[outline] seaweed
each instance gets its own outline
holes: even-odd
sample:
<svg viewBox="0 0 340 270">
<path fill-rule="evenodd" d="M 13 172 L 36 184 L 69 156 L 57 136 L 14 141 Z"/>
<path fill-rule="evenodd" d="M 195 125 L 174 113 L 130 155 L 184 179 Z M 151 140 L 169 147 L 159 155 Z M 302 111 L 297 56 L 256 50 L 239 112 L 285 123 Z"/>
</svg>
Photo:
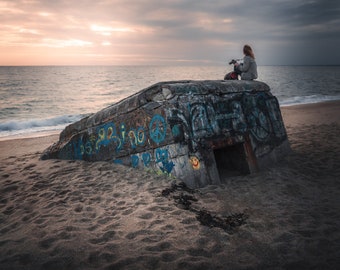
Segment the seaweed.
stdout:
<svg viewBox="0 0 340 270">
<path fill-rule="evenodd" d="M 244 213 L 235 213 L 225 217 L 221 217 L 213 214 L 209 211 L 205 209 L 197 209 L 192 206 L 192 202 L 197 202 L 198 200 L 193 194 L 199 191 L 189 188 L 185 183 L 181 182 L 178 184 L 172 183 L 170 188 L 167 188 L 161 191 L 161 196 L 168 197 L 172 194 L 171 198 L 173 199 L 177 207 L 186 210 L 190 211 L 196 214 L 196 218 L 200 223 L 202 225 L 210 227 L 217 227 L 222 229 L 230 233 L 232 233 L 234 229 L 246 223 L 248 216 Z M 173 194 L 179 191 L 181 192 L 177 195 Z M 188 192 L 190 194 L 184 194 Z"/>
</svg>

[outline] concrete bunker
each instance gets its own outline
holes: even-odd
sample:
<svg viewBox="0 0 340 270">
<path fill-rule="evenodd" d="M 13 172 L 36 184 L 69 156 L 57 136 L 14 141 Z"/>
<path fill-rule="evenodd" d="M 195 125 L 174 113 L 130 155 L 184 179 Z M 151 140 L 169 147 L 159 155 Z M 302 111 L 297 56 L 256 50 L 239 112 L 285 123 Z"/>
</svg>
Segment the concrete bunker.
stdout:
<svg viewBox="0 0 340 270">
<path fill-rule="evenodd" d="M 58 141 L 43 153 L 42 158 L 77 159 L 92 161 L 106 161 L 144 169 L 157 174 L 164 174 L 179 178 L 191 187 L 200 187 L 210 184 L 220 184 L 222 178 L 229 175 L 252 173 L 270 165 L 287 153 L 290 149 L 278 102 L 265 83 L 257 81 L 173 81 L 171 82 L 161 82 L 144 89 L 125 99 L 66 127 L 62 132 Z"/>
</svg>

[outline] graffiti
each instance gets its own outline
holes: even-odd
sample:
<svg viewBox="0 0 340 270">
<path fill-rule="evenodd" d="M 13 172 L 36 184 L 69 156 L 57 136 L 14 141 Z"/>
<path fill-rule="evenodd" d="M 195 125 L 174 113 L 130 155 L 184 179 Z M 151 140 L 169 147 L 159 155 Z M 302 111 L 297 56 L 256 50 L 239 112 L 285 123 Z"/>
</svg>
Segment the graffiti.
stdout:
<svg viewBox="0 0 340 270">
<path fill-rule="evenodd" d="M 122 141 L 125 141 L 125 137 L 126 133 L 125 124 L 123 123 L 121 123 L 120 128 L 121 133 L 121 137 Z"/>
<path fill-rule="evenodd" d="M 257 95 L 245 95 L 242 100 L 245 114 L 249 129 L 254 138 L 259 142 L 263 143 L 269 139 L 272 134 L 272 129 L 270 119 L 268 113 L 269 110 L 266 104 L 267 97 L 261 93 Z"/>
<path fill-rule="evenodd" d="M 199 159 L 195 156 L 191 156 L 189 160 L 192 165 L 193 169 L 195 170 L 199 170 L 200 168 L 200 163 Z"/>
<path fill-rule="evenodd" d="M 146 137 L 145 128 L 141 126 L 127 130 L 125 123 L 121 123 L 119 126 L 120 130 L 117 130 L 115 123 L 111 122 L 99 127 L 98 127 L 96 132 L 89 137 L 82 136 L 78 141 L 73 143 L 74 150 L 78 157 L 81 156 L 86 155 L 90 156 L 99 152 L 102 146 L 106 147 L 110 144 L 116 152 L 120 152 L 127 143 L 128 143 L 131 148 L 135 149 L 139 146 L 144 146 L 146 141 Z M 164 118 L 158 115 L 154 120 L 154 122 L 151 122 L 154 128 L 153 133 L 153 140 L 160 142 L 164 139 L 166 130 L 162 127 L 166 127 Z"/>
<path fill-rule="evenodd" d="M 146 153 L 142 153 L 142 160 L 145 167 L 149 167 L 151 162 L 151 154 L 147 152 Z"/>
<path fill-rule="evenodd" d="M 147 138 L 144 126 L 139 126 L 136 128 L 132 127 L 128 130 L 125 123 L 120 123 L 118 131 L 114 122 L 111 122 L 96 128 L 97 131 L 92 134 L 89 138 L 84 136 L 76 143 L 73 143 L 74 148 L 76 153 L 79 153 L 81 156 L 86 155 L 90 156 L 99 152 L 102 146 L 106 147 L 110 144 L 118 154 L 127 143 L 132 149 L 136 149 L 139 146 L 144 146 L 147 140 Z M 161 115 L 155 114 L 151 120 L 149 126 L 150 137 L 154 142 L 158 144 L 165 140 L 166 134 L 166 121 Z"/>
<path fill-rule="evenodd" d="M 279 110 L 276 109 L 278 105 L 275 98 L 269 97 L 262 93 L 253 94 L 243 93 L 229 99 L 217 98 L 206 99 L 202 102 L 191 103 L 183 106 L 181 111 L 179 108 L 171 109 L 168 118 L 172 128 L 172 134 L 178 142 L 179 137 L 186 141 L 193 153 L 197 151 L 199 142 L 204 138 L 215 136 L 231 136 L 236 138 L 239 134 L 243 134 L 249 131 L 258 142 L 264 143 L 269 140 L 270 136 L 275 136 L 282 139 L 286 134 Z M 180 132 L 179 127 L 187 127 L 187 138 L 180 137 Z M 185 106 L 190 108 L 189 114 L 185 114 Z"/>
<path fill-rule="evenodd" d="M 241 102 L 237 101 L 221 101 L 217 100 L 215 103 L 206 101 L 203 103 L 198 103 L 190 104 L 190 115 L 185 115 L 182 111 L 175 109 L 170 111 L 169 122 L 172 123 L 172 135 L 179 139 L 178 130 L 178 126 L 182 126 L 186 127 L 187 135 L 185 139 L 182 135 L 182 140 L 186 140 L 192 152 L 197 152 L 199 145 L 199 141 L 203 138 L 220 135 L 225 136 L 226 132 L 236 132 L 243 133 L 247 128 L 247 124 L 243 115 Z"/>
<path fill-rule="evenodd" d="M 122 146 L 122 142 L 123 142 L 121 138 L 117 133 L 117 131 L 116 127 L 114 123 L 109 123 L 99 128 L 98 129 L 97 133 L 98 135 L 96 140 L 95 147 L 96 152 L 98 152 L 99 151 L 101 146 L 107 146 L 108 144 L 113 142 L 116 146 L 116 150 L 120 150 Z M 87 153 L 88 155 L 93 154 L 94 151 L 90 152 L 92 153 Z"/>
<path fill-rule="evenodd" d="M 96 140 L 95 136 L 91 135 L 88 141 L 87 140 L 85 144 L 81 144 L 80 142 L 79 148 L 80 146 L 80 151 L 79 151 L 81 155 L 88 154 L 88 155 L 92 153 L 94 148 L 93 146 L 94 146 Z"/>
<path fill-rule="evenodd" d="M 172 162 L 169 153 L 170 152 L 166 149 L 158 148 L 156 149 L 155 149 L 153 154 L 155 158 L 153 158 L 151 153 L 149 152 L 139 153 L 141 154 L 136 154 L 123 158 L 123 160 L 119 159 L 114 159 L 113 162 L 116 163 L 129 165 L 135 168 L 139 167 L 141 165 L 145 167 L 143 168 L 157 168 L 156 170 L 159 174 L 163 174 L 170 175 L 175 165 L 173 161 Z"/>
<path fill-rule="evenodd" d="M 114 165 L 115 164 L 119 164 L 122 165 L 123 163 L 124 162 L 120 159 L 117 159 L 113 160 Z"/>
<path fill-rule="evenodd" d="M 128 135 L 131 147 L 132 148 L 134 149 L 135 148 L 139 145 L 144 145 L 145 140 L 145 136 L 144 129 L 143 127 L 139 127 L 137 130 L 137 132 L 135 129 L 131 129 L 128 133 Z"/>
<path fill-rule="evenodd" d="M 213 126 L 214 122 L 214 112 L 212 108 L 206 104 L 202 103 L 204 104 L 195 104 L 193 105 L 190 113 L 191 115 L 191 124 L 193 133 L 197 135 L 198 136 L 210 136 L 215 133 L 214 132 Z"/>
<path fill-rule="evenodd" d="M 180 126 L 176 124 L 176 126 L 175 124 L 172 128 L 172 133 L 173 137 L 180 137 L 181 135 Z"/>
<path fill-rule="evenodd" d="M 140 158 L 136 155 L 132 155 L 131 158 L 131 164 L 133 168 L 134 168 L 138 167 L 139 159 Z"/>
<path fill-rule="evenodd" d="M 273 125 L 273 129 L 276 136 L 276 137 L 280 138 L 284 138 L 286 137 L 286 133 L 282 118 L 279 110 L 275 109 L 279 107 L 279 105 L 276 99 L 273 98 L 273 99 L 266 100 L 266 104 L 269 110 L 268 110 L 272 125 Z"/>
<path fill-rule="evenodd" d="M 175 142 L 184 142 L 184 141 L 188 143 L 190 149 L 192 149 L 195 143 L 191 138 L 193 137 L 192 130 L 189 123 L 182 110 L 176 108 L 174 109 L 169 110 L 167 119 L 171 127 L 173 137 Z"/>
<path fill-rule="evenodd" d="M 270 126 L 268 121 L 267 118 L 263 112 L 256 108 L 253 112 L 247 116 L 247 119 L 250 124 L 250 130 L 252 134 L 256 139 L 260 141 L 264 141 L 270 134 Z"/>
<path fill-rule="evenodd" d="M 136 135 L 136 131 L 134 130 L 130 130 L 128 134 L 129 139 L 131 147 L 131 148 L 135 149 L 133 148 L 136 148 L 137 144 L 138 144 Z"/>
<path fill-rule="evenodd" d="M 149 127 L 150 136 L 153 141 L 157 144 L 161 143 L 165 138 L 166 134 L 166 123 L 164 118 L 160 115 L 154 115 L 150 122 Z"/>
<path fill-rule="evenodd" d="M 155 151 L 156 163 L 161 163 L 160 168 L 163 173 L 170 174 L 174 166 L 175 166 L 173 162 L 169 160 L 169 155 L 168 150 L 164 149 L 157 148 Z"/>
<path fill-rule="evenodd" d="M 234 102 L 231 102 L 232 113 L 230 114 L 232 117 L 232 124 L 233 130 L 240 132 L 245 132 L 247 128 L 247 125 L 245 121 L 242 109 L 242 107 L 241 103 L 237 101 L 232 101 Z"/>
</svg>

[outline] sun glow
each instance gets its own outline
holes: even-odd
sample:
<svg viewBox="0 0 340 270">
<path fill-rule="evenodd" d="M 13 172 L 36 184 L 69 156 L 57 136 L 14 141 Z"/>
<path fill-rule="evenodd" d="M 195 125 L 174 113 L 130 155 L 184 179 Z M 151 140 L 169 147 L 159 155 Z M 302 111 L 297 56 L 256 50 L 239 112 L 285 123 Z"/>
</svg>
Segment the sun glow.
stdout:
<svg viewBox="0 0 340 270">
<path fill-rule="evenodd" d="M 112 44 L 108 41 L 104 41 L 100 44 L 103 46 L 109 46 Z"/>
<path fill-rule="evenodd" d="M 44 17 L 49 17 L 53 15 L 53 14 L 46 12 L 38 12 L 38 15 Z"/>
<path fill-rule="evenodd" d="M 93 43 L 88 41 L 81 40 L 75 39 L 61 40 L 57 39 L 45 38 L 41 44 L 39 45 L 41 46 L 52 47 L 56 48 L 73 47 L 88 47 L 93 45 Z"/>
<path fill-rule="evenodd" d="M 118 27 L 104 26 L 93 24 L 90 27 L 91 30 L 95 32 L 105 36 L 109 36 L 114 32 L 134 32 L 134 30 L 132 28 L 128 27 Z"/>
</svg>

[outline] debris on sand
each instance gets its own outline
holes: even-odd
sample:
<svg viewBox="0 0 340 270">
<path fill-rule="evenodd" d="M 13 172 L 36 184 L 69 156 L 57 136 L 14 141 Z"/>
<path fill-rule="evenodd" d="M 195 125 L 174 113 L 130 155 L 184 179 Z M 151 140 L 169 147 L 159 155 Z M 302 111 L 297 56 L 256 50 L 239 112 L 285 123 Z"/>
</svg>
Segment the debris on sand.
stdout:
<svg viewBox="0 0 340 270">
<path fill-rule="evenodd" d="M 171 197 L 179 208 L 190 211 L 196 214 L 196 218 L 202 225 L 210 227 L 218 227 L 230 233 L 236 228 L 246 223 L 248 216 L 244 213 L 235 213 L 225 217 L 221 217 L 214 215 L 209 211 L 204 209 L 197 209 L 192 206 L 192 202 L 198 202 L 198 200 L 193 194 L 197 193 L 198 191 L 190 188 L 183 182 L 178 183 L 180 184 L 172 183 L 170 188 L 167 188 L 161 191 L 161 196 L 168 197 L 172 194 Z"/>
</svg>

